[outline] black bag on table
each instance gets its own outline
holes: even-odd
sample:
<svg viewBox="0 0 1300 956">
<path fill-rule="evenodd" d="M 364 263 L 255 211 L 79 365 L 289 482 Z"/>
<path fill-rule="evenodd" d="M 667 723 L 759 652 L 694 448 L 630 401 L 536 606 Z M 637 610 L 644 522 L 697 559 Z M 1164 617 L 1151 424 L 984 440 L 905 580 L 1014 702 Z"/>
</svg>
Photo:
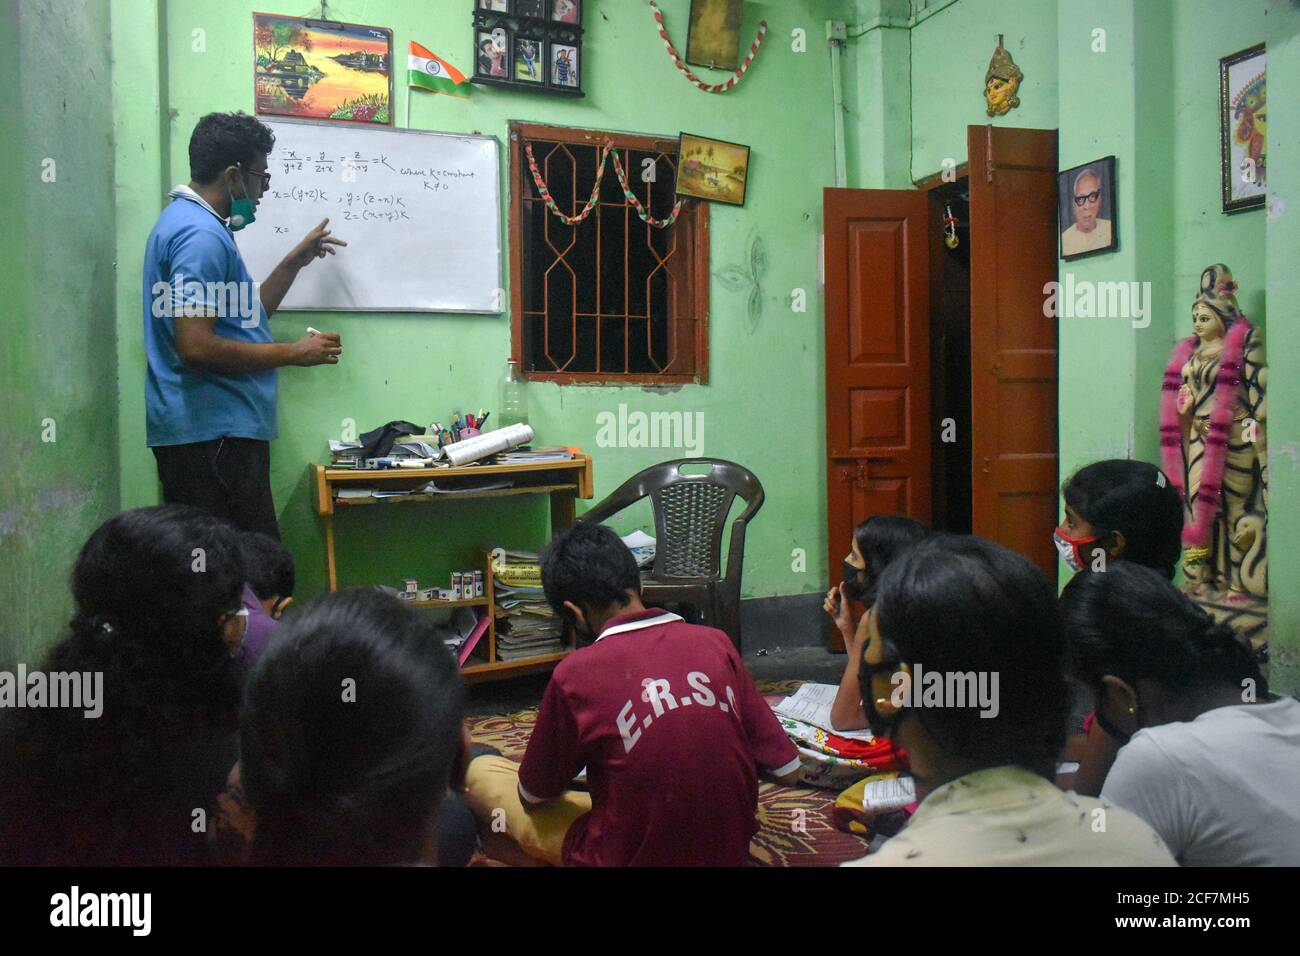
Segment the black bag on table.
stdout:
<svg viewBox="0 0 1300 956">
<path fill-rule="evenodd" d="M 424 434 L 425 429 L 407 421 L 396 420 L 361 435 L 362 447 L 358 455 L 361 460 L 388 456 L 396 442 L 404 436 L 416 434 Z"/>
</svg>

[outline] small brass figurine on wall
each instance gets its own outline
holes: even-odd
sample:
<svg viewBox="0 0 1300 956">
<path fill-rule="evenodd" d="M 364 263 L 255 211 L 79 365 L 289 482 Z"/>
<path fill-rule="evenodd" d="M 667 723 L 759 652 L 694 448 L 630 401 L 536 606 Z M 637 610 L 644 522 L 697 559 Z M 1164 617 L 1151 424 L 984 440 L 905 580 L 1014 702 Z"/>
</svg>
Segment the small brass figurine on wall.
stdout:
<svg viewBox="0 0 1300 956">
<path fill-rule="evenodd" d="M 997 47 L 993 54 L 986 72 L 985 85 L 985 96 L 987 103 L 987 115 L 991 117 L 1003 115 L 1020 105 L 1020 100 L 1017 94 L 1024 75 L 1003 45 L 1003 35 L 999 34 Z"/>
</svg>

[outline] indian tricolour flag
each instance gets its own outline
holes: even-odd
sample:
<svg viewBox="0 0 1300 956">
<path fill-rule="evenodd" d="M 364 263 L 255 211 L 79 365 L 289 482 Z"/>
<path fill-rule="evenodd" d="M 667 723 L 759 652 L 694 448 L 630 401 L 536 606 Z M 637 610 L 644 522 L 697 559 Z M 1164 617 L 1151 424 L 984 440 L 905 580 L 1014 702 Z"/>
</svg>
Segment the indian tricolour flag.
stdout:
<svg viewBox="0 0 1300 956">
<path fill-rule="evenodd" d="M 411 41 L 408 59 L 408 86 L 432 92 L 463 97 L 468 96 L 471 86 L 466 76 L 448 62 L 434 54 L 418 43 Z"/>
</svg>

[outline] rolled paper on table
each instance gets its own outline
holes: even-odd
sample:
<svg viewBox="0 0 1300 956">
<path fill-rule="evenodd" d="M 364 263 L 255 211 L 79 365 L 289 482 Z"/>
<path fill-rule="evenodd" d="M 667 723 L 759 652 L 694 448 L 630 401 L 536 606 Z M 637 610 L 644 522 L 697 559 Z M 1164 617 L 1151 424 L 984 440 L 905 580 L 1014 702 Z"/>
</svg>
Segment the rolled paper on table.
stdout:
<svg viewBox="0 0 1300 956">
<path fill-rule="evenodd" d="M 445 447 L 445 455 L 452 464 L 459 466 L 533 441 L 534 433 L 530 426 L 525 424 L 515 424 L 456 442 Z"/>
</svg>

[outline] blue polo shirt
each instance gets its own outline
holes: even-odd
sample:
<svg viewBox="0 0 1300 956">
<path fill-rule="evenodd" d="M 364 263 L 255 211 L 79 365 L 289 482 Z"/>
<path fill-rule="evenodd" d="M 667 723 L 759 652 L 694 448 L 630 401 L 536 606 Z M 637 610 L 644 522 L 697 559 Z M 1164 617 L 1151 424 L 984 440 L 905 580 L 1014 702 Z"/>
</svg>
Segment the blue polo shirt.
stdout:
<svg viewBox="0 0 1300 956">
<path fill-rule="evenodd" d="M 144 337 L 148 363 L 146 382 L 147 443 L 148 447 L 195 443 L 226 436 L 265 440 L 277 438 L 277 372 L 273 369 L 244 374 L 224 374 L 187 367 L 176 351 L 174 316 L 215 314 L 214 333 L 248 343 L 272 343 L 269 320 L 230 231 L 212 209 L 186 188 L 172 191 L 173 201 L 164 208 L 147 241 L 143 272 Z"/>
</svg>

